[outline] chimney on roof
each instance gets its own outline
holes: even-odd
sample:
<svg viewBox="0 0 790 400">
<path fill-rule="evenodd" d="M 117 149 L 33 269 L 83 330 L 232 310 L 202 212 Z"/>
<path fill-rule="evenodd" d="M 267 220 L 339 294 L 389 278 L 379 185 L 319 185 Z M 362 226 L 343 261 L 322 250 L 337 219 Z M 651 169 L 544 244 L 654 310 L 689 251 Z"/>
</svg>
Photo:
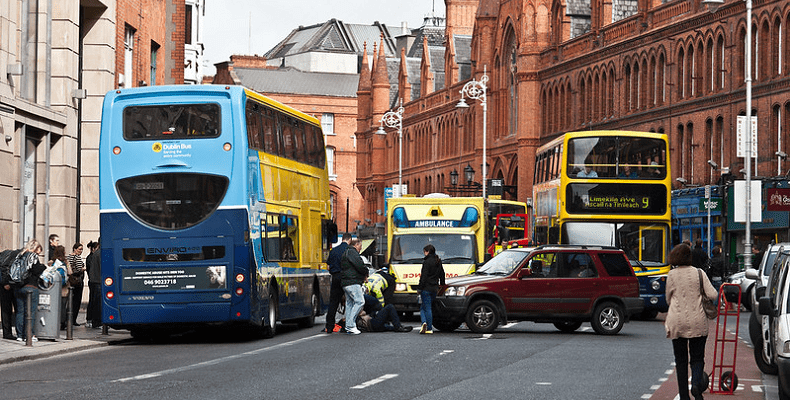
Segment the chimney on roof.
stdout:
<svg viewBox="0 0 790 400">
<path fill-rule="evenodd" d="M 411 31 L 408 27 L 406 21 L 401 22 L 401 34 L 395 37 L 396 41 L 396 50 L 399 55 L 402 49 L 405 49 L 407 53 L 408 53 L 414 42 L 415 38 Z"/>
</svg>

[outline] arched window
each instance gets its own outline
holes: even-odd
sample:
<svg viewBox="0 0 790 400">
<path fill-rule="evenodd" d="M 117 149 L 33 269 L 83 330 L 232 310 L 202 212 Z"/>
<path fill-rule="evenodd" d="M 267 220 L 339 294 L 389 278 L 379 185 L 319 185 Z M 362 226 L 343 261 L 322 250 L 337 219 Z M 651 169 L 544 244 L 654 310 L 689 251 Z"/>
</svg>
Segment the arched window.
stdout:
<svg viewBox="0 0 790 400">
<path fill-rule="evenodd" d="M 518 95 L 517 64 L 517 51 L 518 44 L 516 41 L 516 37 L 511 27 L 506 35 L 505 45 L 506 43 L 506 62 L 502 63 L 505 69 L 503 76 L 508 77 L 506 82 L 507 88 L 508 128 L 508 135 L 512 136 L 516 134 L 518 125 Z"/>
<path fill-rule="evenodd" d="M 625 110 L 629 112 L 633 109 L 631 96 L 632 90 L 632 73 L 630 64 L 626 64 L 624 67 L 625 87 Z"/>
<path fill-rule="evenodd" d="M 684 98 L 686 93 L 685 86 L 686 81 L 685 78 L 685 68 L 686 64 L 685 59 L 685 50 L 682 48 L 680 48 L 678 53 L 677 62 L 677 69 L 676 84 L 678 95 L 680 99 Z"/>
<path fill-rule="evenodd" d="M 714 63 L 714 73 L 716 77 L 715 86 L 716 91 L 723 89 L 725 86 L 725 77 L 726 77 L 724 69 L 724 36 L 720 34 L 718 37 L 716 44 L 716 49 Z"/>
<path fill-rule="evenodd" d="M 714 51 L 713 40 L 712 37 L 708 39 L 706 46 L 705 59 L 704 86 L 705 93 L 711 93 L 715 88 L 715 80 L 716 74 L 712 71 L 715 71 L 714 58 Z"/>
</svg>

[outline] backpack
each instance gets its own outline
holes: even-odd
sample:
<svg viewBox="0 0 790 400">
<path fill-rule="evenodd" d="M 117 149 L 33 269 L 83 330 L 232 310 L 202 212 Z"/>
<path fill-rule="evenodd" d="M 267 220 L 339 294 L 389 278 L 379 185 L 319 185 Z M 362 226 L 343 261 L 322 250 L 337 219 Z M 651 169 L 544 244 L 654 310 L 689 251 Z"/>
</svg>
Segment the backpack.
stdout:
<svg viewBox="0 0 790 400">
<path fill-rule="evenodd" d="M 5 251 L 0 252 L 0 285 L 5 285 L 10 283 L 10 267 L 14 261 L 22 251 L 22 249 L 12 250 L 14 249 L 4 250 Z"/>
<path fill-rule="evenodd" d="M 23 283 L 29 275 L 29 272 L 31 264 L 26 262 L 26 257 L 20 254 L 16 257 L 11 265 L 9 273 L 10 280 L 9 281 L 10 284 L 19 286 L 23 284 Z"/>
</svg>

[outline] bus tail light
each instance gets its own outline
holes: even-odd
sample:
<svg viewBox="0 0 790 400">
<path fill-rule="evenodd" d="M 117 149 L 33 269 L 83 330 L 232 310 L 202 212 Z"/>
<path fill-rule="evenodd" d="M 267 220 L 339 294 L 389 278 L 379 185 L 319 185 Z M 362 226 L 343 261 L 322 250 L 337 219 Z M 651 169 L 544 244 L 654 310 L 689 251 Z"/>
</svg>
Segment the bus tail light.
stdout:
<svg viewBox="0 0 790 400">
<path fill-rule="evenodd" d="M 108 300 L 112 300 L 114 297 L 114 292 L 110 291 L 109 291 L 106 293 L 106 297 Z"/>
<path fill-rule="evenodd" d="M 104 281 L 105 286 L 112 286 L 114 282 L 112 278 L 110 277 L 106 277 Z"/>
<path fill-rule="evenodd" d="M 232 147 L 230 143 L 228 142 L 226 142 L 225 144 L 224 142 L 223 149 L 226 151 L 230 151 Z"/>
<path fill-rule="evenodd" d="M 237 287 L 235 291 L 236 295 L 241 296 L 244 294 L 244 289 L 239 287 L 238 289 Z"/>
<path fill-rule="evenodd" d="M 237 274 L 235 278 L 236 280 L 236 282 L 240 283 L 244 282 L 245 279 L 243 274 L 239 273 L 240 274 Z"/>
<path fill-rule="evenodd" d="M 118 155 L 121 153 L 121 148 L 119 146 L 115 146 L 112 151 L 113 151 L 113 154 Z"/>
</svg>

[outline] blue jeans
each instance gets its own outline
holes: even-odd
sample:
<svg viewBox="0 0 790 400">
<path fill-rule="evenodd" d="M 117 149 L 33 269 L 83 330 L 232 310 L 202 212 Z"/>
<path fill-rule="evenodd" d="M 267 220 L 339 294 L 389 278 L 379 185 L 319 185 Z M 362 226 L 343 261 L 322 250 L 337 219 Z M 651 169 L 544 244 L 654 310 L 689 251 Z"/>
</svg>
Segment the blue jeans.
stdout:
<svg viewBox="0 0 790 400">
<path fill-rule="evenodd" d="M 424 290 L 420 292 L 421 303 L 420 306 L 420 312 L 421 322 L 427 324 L 427 330 L 432 330 L 432 304 L 435 300 L 438 293 Z"/>
<path fill-rule="evenodd" d="M 39 294 L 38 288 L 34 286 L 25 286 L 15 291 L 17 308 L 16 321 L 16 330 L 17 336 L 26 339 L 25 321 L 27 293 L 32 293 L 31 300 L 31 319 L 33 322 L 33 326 L 35 326 L 36 311 L 38 306 Z"/>
<path fill-rule="evenodd" d="M 361 285 L 357 284 L 353 284 L 343 287 L 346 297 L 345 321 L 346 320 L 345 326 L 347 331 L 354 329 L 356 329 L 356 319 L 364 304 L 364 292 Z"/>
</svg>

